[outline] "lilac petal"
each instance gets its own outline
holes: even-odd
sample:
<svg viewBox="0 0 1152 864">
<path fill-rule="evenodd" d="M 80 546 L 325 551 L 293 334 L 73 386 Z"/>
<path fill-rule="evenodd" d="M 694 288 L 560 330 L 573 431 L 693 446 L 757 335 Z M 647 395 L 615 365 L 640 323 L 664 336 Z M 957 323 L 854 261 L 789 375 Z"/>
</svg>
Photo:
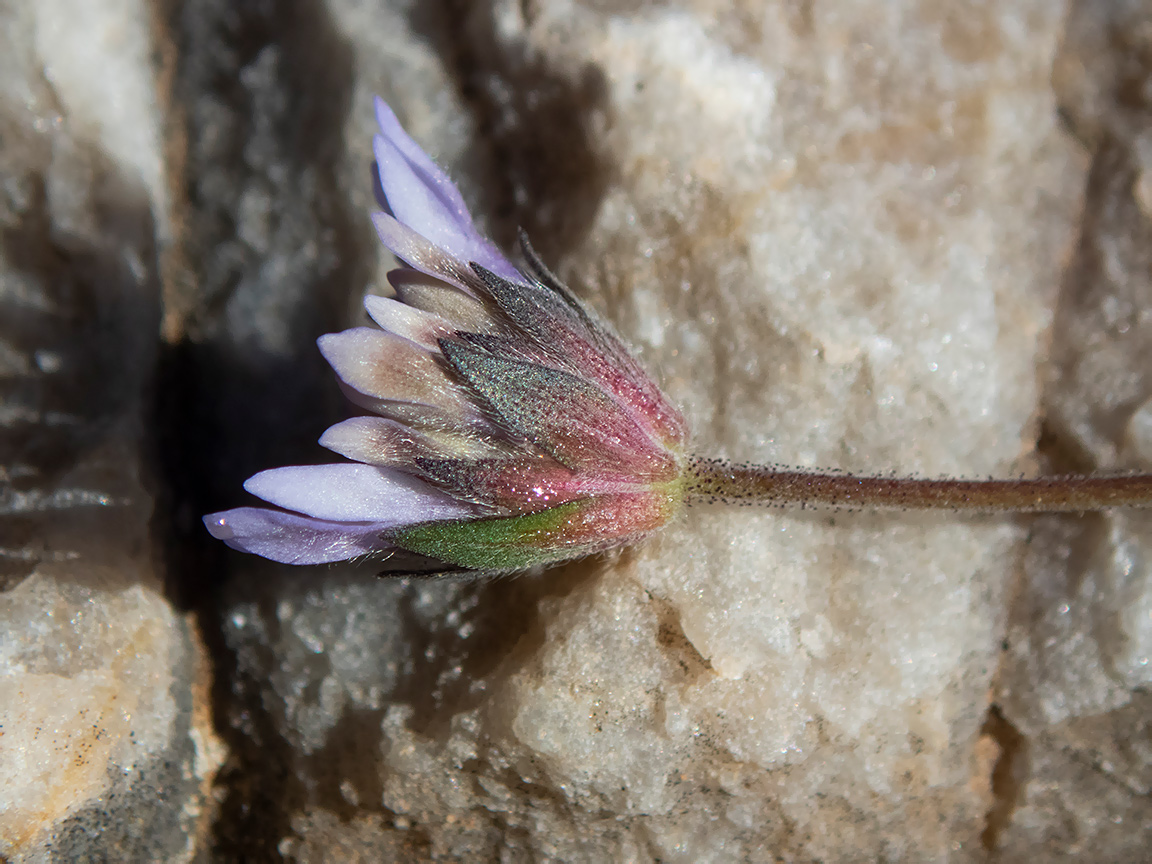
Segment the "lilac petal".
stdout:
<svg viewBox="0 0 1152 864">
<path fill-rule="evenodd" d="M 350 559 L 373 552 L 387 551 L 393 547 L 380 538 L 386 526 L 376 523 L 347 523 L 318 520 L 295 514 L 262 508 L 245 507 L 206 515 L 202 520 L 212 536 L 223 541 L 231 548 L 258 555 L 277 562 L 298 565 L 327 563 Z"/>
<path fill-rule="evenodd" d="M 467 263 L 453 256 L 389 214 L 378 211 L 371 216 L 382 244 L 400 260 L 419 271 L 428 274 L 470 293 L 469 284 L 475 282 L 476 276 Z"/>
<path fill-rule="evenodd" d="M 434 312 L 427 311 L 390 298 L 369 295 L 364 298 L 364 305 L 371 318 L 385 331 L 405 339 L 431 351 L 439 351 L 438 342 L 440 338 L 457 330 L 448 320 Z"/>
<path fill-rule="evenodd" d="M 412 172 L 421 178 L 422 182 L 440 199 L 445 207 L 455 212 L 467 214 L 466 205 L 460 192 L 435 163 L 407 133 L 390 107 L 384 100 L 377 96 L 375 100 L 375 112 L 378 125 L 384 137 L 403 156 Z"/>
<path fill-rule="evenodd" d="M 396 420 L 418 429 L 487 430 L 493 428 L 478 411 L 462 417 L 458 412 L 450 412 L 440 408 L 407 402 L 376 398 L 363 394 L 341 381 L 337 381 L 342 393 L 353 404 L 375 415 Z"/>
<path fill-rule="evenodd" d="M 411 403 L 430 406 L 462 418 L 477 412 L 464 391 L 451 381 L 433 354 L 400 337 L 366 327 L 320 336 L 318 343 L 321 352 L 343 382 L 355 390 L 373 399 Z"/>
<path fill-rule="evenodd" d="M 499 328 L 491 309 L 473 296 L 448 285 L 441 280 L 418 271 L 406 268 L 391 270 L 387 275 L 388 280 L 396 292 L 398 300 L 405 305 L 437 315 L 451 323 L 454 330 L 462 330 L 478 333 L 496 333 Z"/>
<path fill-rule="evenodd" d="M 291 466 L 260 472 L 247 480 L 243 487 L 249 492 L 275 505 L 319 519 L 346 522 L 372 522 L 391 527 L 433 520 L 460 518 L 472 515 L 472 509 L 428 485 L 403 473 L 361 464 L 334 464 L 311 466 Z"/>
<path fill-rule="evenodd" d="M 334 425 L 321 436 L 319 444 L 347 458 L 369 464 L 414 466 L 420 459 L 441 460 L 474 460 L 507 456 L 509 451 L 486 438 L 460 433 L 417 432 L 406 424 L 379 417 L 356 417 Z"/>
<path fill-rule="evenodd" d="M 383 134 L 374 138 L 374 150 L 378 165 L 380 184 L 392 212 L 399 221 L 465 263 L 475 262 L 509 279 L 524 281 L 515 267 L 485 238 L 477 231 L 461 195 L 449 179 L 406 133 L 387 104 L 376 98 L 377 120 Z"/>
<path fill-rule="evenodd" d="M 377 465 L 396 464 L 411 464 L 417 456 L 425 457 L 429 455 L 421 445 L 420 436 L 404 424 L 378 417 L 355 417 L 329 427 L 318 440 L 321 445 L 347 458 L 360 462 Z"/>
<path fill-rule="evenodd" d="M 400 152 L 385 137 L 377 136 L 373 141 L 381 184 L 391 211 L 397 220 L 452 256 L 466 263 L 473 261 L 486 264 L 490 260 L 496 262 L 494 272 L 503 273 L 512 266 L 474 230 L 467 210 L 455 210 L 444 201 L 421 172 L 414 171 Z"/>
</svg>

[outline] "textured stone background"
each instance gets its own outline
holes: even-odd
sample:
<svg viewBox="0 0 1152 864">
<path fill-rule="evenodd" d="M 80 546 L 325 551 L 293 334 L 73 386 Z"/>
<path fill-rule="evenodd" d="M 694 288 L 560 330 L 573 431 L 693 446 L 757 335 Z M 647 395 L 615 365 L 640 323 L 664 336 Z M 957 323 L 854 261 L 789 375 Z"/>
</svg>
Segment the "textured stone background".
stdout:
<svg viewBox="0 0 1152 864">
<path fill-rule="evenodd" d="M 643 548 L 525 578 L 490 582 L 379 580 L 370 567 L 285 568 L 232 553 L 203 533 L 199 514 L 243 502 L 240 481 L 263 467 L 325 459 L 314 439 L 346 411 L 313 339 L 360 320 L 359 300 L 389 266 L 370 228 L 371 94 L 385 96 L 420 143 L 450 169 L 491 234 L 506 247 L 523 224 L 547 260 L 616 324 L 688 414 L 699 451 L 810 466 L 959 475 L 1152 467 L 1152 5 L 1134 2 L 682 2 L 367 0 L 0 0 L 0 460 L 0 860 L 234 861 L 1140 861 L 1152 840 L 1152 521 L 1137 514 L 1025 519 L 697 509 Z"/>
</svg>

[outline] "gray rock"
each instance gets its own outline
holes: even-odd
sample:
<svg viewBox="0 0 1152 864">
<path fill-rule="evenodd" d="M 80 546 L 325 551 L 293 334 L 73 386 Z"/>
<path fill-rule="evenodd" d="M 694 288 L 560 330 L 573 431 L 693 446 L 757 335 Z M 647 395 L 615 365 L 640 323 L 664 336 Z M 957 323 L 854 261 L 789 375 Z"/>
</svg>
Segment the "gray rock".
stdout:
<svg viewBox="0 0 1152 864">
<path fill-rule="evenodd" d="M 207 659 L 194 625 L 166 599 L 163 551 L 153 541 L 154 494 L 147 475 L 151 383 L 156 369 L 160 313 L 158 249 L 166 241 L 168 216 L 150 47 L 139 4 L 49 2 L 1 6 L 6 26 L 0 42 L 0 365 L 3 384 L 0 431 L 0 858 L 17 862 L 95 860 L 191 860 L 204 850 L 215 807 L 210 786 L 224 754 L 209 717 Z"/>
<path fill-rule="evenodd" d="M 1027 469 L 1040 387 L 1036 369 L 1079 203 L 1085 161 L 1058 126 L 1047 77 L 1060 33 L 1060 11 L 1038 3 L 974 21 L 928 18 L 918 24 L 834 16 L 818 20 L 777 13 L 710 24 L 689 8 L 649 9 L 621 17 L 589 6 L 480 7 L 449 27 L 421 9 L 331 2 L 319 44 L 338 36 L 354 70 L 344 148 L 348 166 L 369 163 L 370 93 L 381 90 L 425 147 L 450 168 L 499 240 L 523 223 L 561 272 L 618 324 L 689 412 L 700 449 L 756 459 L 859 469 L 978 474 Z M 463 860 L 498 858 L 725 860 L 776 854 L 790 858 L 945 857 L 967 847 L 980 855 L 992 764 L 974 761 L 1006 616 L 1012 560 L 1024 535 L 1010 519 L 698 511 L 639 551 L 512 583 L 363 585 L 341 568 L 310 576 L 246 561 L 225 606 L 226 640 L 237 658 L 232 715 L 246 763 L 269 779 L 226 803 L 237 845 L 264 830 L 285 856 L 314 859 L 337 842 L 368 859 L 397 853 Z M 336 172 L 348 202 L 362 202 L 366 190 L 352 167 Z"/>
<path fill-rule="evenodd" d="M 1144 513 L 1117 513 L 1036 521 L 1025 555 L 1023 576 L 1013 604 L 996 696 L 1021 742 L 1004 760 L 1015 775 L 1007 792 L 1002 847 L 1008 857 L 1040 854 L 1047 860 L 1070 860 L 1085 856 L 1118 861 L 1146 859 L 1152 824 L 1147 795 L 1152 757 L 1147 720 L 1148 689 L 1152 679 L 1152 523 Z M 1137 4 L 1079 3 L 1074 7 L 1054 70 L 1055 89 L 1071 129 L 1092 153 L 1078 241 L 1057 301 L 1043 403 L 1048 445 L 1063 466 L 1082 470 L 1148 468 L 1151 331 L 1147 311 L 1152 304 L 1152 233 L 1147 178 L 1152 114 L 1131 95 L 1149 88 L 1147 9 Z"/>
<path fill-rule="evenodd" d="M 28 713 L 101 711 L 95 735 L 57 726 L 69 755 L 89 747 L 68 786 L 33 781 L 54 807 L 36 822 L 24 801 L 0 791 L 0 837 L 37 825 L 0 855 L 188 859 L 206 850 L 220 860 L 1134 860 L 1149 825 L 1146 723 L 1151 585 L 1144 518 L 1133 513 L 1060 520 L 695 508 L 653 540 L 628 552 L 508 581 L 377 579 L 371 567 L 287 568 L 228 552 L 202 531 L 198 514 L 243 502 L 241 481 L 263 467 L 326 460 L 313 442 L 347 410 L 313 340 L 360 320 L 364 292 L 384 290 L 381 254 L 368 215 L 372 93 L 381 93 L 508 248 L 519 224 L 548 262 L 617 326 L 690 418 L 696 450 L 741 460 L 941 476 L 1148 467 L 1152 432 L 1146 383 L 1149 206 L 1139 5 L 8 4 L 27 37 L 3 53 L 6 689 L 37 686 L 0 749 L 0 775 L 65 777 Z M 198 647 L 175 604 L 195 609 L 214 657 L 213 709 L 231 756 L 208 793 L 223 753 L 206 721 Z"/>
</svg>

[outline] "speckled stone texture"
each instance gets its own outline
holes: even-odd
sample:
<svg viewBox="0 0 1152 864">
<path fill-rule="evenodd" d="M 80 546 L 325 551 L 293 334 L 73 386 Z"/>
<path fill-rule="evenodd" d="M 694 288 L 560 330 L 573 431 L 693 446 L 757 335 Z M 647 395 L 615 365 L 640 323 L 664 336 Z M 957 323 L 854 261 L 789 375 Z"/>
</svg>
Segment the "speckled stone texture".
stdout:
<svg viewBox="0 0 1152 864">
<path fill-rule="evenodd" d="M 1152 840 L 1150 522 L 1141 514 L 1026 519 L 697 507 L 644 547 L 526 577 L 491 581 L 377 579 L 371 565 L 289 568 L 232 553 L 203 533 L 197 515 L 244 502 L 241 481 L 263 467 L 326 460 L 314 439 L 348 411 L 313 340 L 363 319 L 358 303 L 392 265 L 370 228 L 371 96 L 378 92 L 460 184 L 480 223 L 507 249 L 522 224 L 548 263 L 619 328 L 688 416 L 700 453 L 795 465 L 948 476 L 1151 467 L 1152 219 L 1152 5 L 1120 2 L 854 3 L 357 2 L 0 1 L 18 51 L 0 52 L 4 240 L 0 330 L 5 392 L 1 616 L 0 855 L 20 860 L 419 861 L 1139 861 Z M 211 678 L 194 633 L 210 646 Z"/>
<path fill-rule="evenodd" d="M 168 234 L 169 215 L 161 177 L 162 141 L 143 3 L 0 3 L 0 246 L 0 860 L 16 862 L 83 861 L 190 861 L 207 849 L 217 801 L 210 787 L 225 753 L 211 720 L 209 664 L 195 622 L 171 603 L 164 546 L 149 470 L 148 441 L 154 434 L 150 387 L 157 370 L 160 291 L 158 256 Z"/>
</svg>

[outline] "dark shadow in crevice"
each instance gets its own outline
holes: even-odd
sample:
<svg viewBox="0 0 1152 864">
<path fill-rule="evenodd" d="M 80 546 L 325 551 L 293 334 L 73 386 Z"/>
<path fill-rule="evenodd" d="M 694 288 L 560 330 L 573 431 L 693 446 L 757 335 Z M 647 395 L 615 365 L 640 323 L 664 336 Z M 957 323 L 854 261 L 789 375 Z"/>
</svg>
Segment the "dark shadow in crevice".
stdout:
<svg viewBox="0 0 1152 864">
<path fill-rule="evenodd" d="M 998 745 L 1000 753 L 993 769 L 991 780 L 993 803 L 986 816 L 984 829 L 981 835 L 981 843 L 987 852 L 994 852 L 1000 837 L 1010 824 L 1014 812 L 1021 800 L 1029 772 L 1028 741 L 1004 716 L 998 706 L 992 705 L 981 731 L 982 735 L 988 736 Z"/>
<path fill-rule="evenodd" d="M 588 233 L 613 175 L 613 166 L 606 164 L 591 137 L 595 128 L 610 123 L 607 85 L 599 68 L 590 62 L 577 70 L 556 69 L 526 46 L 507 42 L 500 36 L 496 4 L 449 0 L 413 3 L 409 21 L 414 33 L 431 43 L 454 80 L 460 96 L 476 118 L 477 134 L 490 150 L 476 150 L 475 163 L 465 168 L 477 178 L 493 177 L 492 182 L 478 181 L 483 197 L 481 207 L 490 217 L 494 239 L 503 250 L 515 250 L 517 228 L 524 228 L 545 261 L 555 267 Z M 531 4 L 524 4 L 523 14 L 531 15 Z"/>
<path fill-rule="evenodd" d="M 317 781 L 313 797 L 342 819 L 349 820 L 363 813 L 381 813 L 391 818 L 396 815 L 382 805 L 384 791 L 379 770 L 381 727 L 385 711 L 346 707 L 339 721 L 327 735 L 327 745 L 302 760 L 301 769 Z"/>
<path fill-rule="evenodd" d="M 374 267 L 375 247 L 370 222 L 350 210 L 337 176 L 353 85 L 353 56 L 319 0 L 289 4 L 211 0 L 187 4 L 166 0 L 157 14 L 157 28 L 174 57 L 169 102 L 171 149 L 186 154 L 171 182 L 188 211 L 178 214 L 178 256 L 191 270 L 169 301 L 181 308 L 181 340 L 162 349 L 155 414 L 159 468 L 167 490 L 159 521 L 179 604 L 197 613 L 214 668 L 213 706 L 217 728 L 231 750 L 217 781 L 223 798 L 210 855 L 220 861 L 280 861 L 277 843 L 291 833 L 291 815 L 312 800 L 299 775 L 299 753 L 282 735 L 283 721 L 264 700 L 269 682 L 247 678 L 224 636 L 229 581 L 259 578 L 256 564 L 211 539 L 200 522 L 202 514 L 250 502 L 240 485 L 259 469 L 332 460 L 315 443 L 321 432 L 348 412 L 330 370 L 314 346 L 317 336 L 342 328 L 350 294 L 361 291 Z M 264 621 L 275 621 L 277 583 L 261 587 Z M 276 669 L 273 641 L 264 646 L 263 668 Z"/>
<path fill-rule="evenodd" d="M 664 654 L 679 670 L 672 682 L 684 686 L 692 686 L 703 678 L 715 674 L 713 667 L 710 661 L 700 653 L 684 631 L 680 610 L 670 601 L 647 592 L 652 601 L 658 619 L 657 643 Z"/>
<path fill-rule="evenodd" d="M 433 738 L 443 737 L 452 718 L 485 702 L 491 694 L 473 685 L 486 680 L 502 666 L 515 667 L 520 659 L 533 656 L 545 641 L 538 608 L 548 597 L 563 597 L 593 576 L 600 565 L 594 558 L 548 569 L 537 574 L 474 580 L 458 584 L 459 595 L 453 600 L 454 614 L 439 620 L 430 620 L 415 611 L 416 593 L 410 589 L 402 597 L 405 644 L 409 645 L 413 666 L 404 670 L 392 695 L 392 701 L 411 706 L 413 713 L 407 724 L 412 731 Z"/>
</svg>

